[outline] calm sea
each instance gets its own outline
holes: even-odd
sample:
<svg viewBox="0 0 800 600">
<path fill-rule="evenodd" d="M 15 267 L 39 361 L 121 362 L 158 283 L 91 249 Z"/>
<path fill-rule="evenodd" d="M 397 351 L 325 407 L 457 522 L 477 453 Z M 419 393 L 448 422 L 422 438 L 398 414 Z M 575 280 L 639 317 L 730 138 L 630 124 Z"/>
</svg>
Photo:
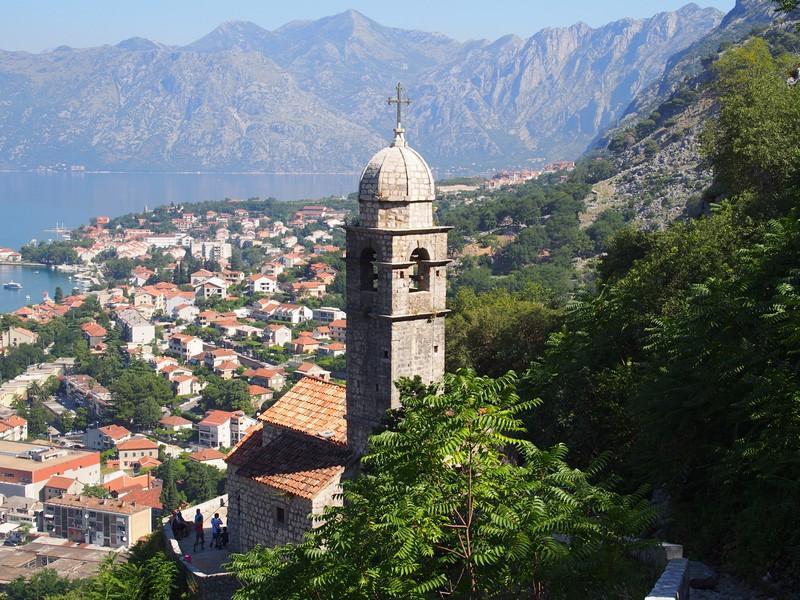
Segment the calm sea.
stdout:
<svg viewBox="0 0 800 600">
<path fill-rule="evenodd" d="M 51 174 L 0 172 L 0 246 L 16 248 L 33 239 L 51 239 L 56 235 L 45 231 L 59 223 L 72 228 L 88 222 L 90 218 L 99 215 L 117 216 L 164 204 L 217 200 L 227 198 L 274 197 L 280 200 L 313 199 L 331 195 L 348 194 L 357 188 L 358 174 L 346 175 L 201 174 L 123 173 Z"/>
<path fill-rule="evenodd" d="M 61 224 L 71 229 L 87 222 L 93 217 L 100 215 L 117 216 L 164 204 L 193 202 L 229 198 L 274 197 L 280 200 L 314 199 L 332 195 L 348 194 L 357 188 L 358 174 L 346 175 L 209 174 L 114 173 L 71 174 L 67 173 L 40 174 L 35 173 L 0 172 L 0 247 L 18 248 L 32 239 L 43 240 L 57 238 L 56 234 L 45 231 Z M 0 285 L 12 279 L 23 284 L 23 289 L 19 291 L 0 289 L 0 312 L 5 312 L 41 299 L 42 292 L 47 291 L 52 295 L 56 286 L 61 286 L 66 294 L 72 289 L 72 282 L 64 275 L 44 269 L 30 269 L 18 267 L 0 267 Z"/>
<path fill-rule="evenodd" d="M 67 274 L 42 268 L 4 265 L 0 265 L 0 313 L 9 312 L 22 306 L 37 303 L 42 300 L 45 293 L 52 297 L 54 296 L 56 287 L 61 287 L 64 295 L 70 294 L 76 283 Z M 22 284 L 22 288 L 18 290 L 6 289 L 2 286 L 9 281 L 13 281 Z"/>
</svg>

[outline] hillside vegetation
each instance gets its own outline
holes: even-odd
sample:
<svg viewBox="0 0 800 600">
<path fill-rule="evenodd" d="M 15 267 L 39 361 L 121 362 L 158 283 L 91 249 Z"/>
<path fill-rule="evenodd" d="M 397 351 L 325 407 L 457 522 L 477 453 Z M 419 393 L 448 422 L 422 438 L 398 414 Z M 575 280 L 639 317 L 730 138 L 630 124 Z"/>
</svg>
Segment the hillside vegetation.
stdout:
<svg viewBox="0 0 800 600">
<path fill-rule="evenodd" d="M 581 219 L 584 226 L 589 225 L 606 211 L 614 211 L 639 228 L 661 229 L 673 220 L 691 218 L 707 210 L 709 201 L 716 192 L 710 188 L 713 178 L 712 166 L 703 152 L 701 137 L 707 123 L 715 118 L 719 108 L 713 87 L 715 79 L 714 64 L 725 51 L 756 35 L 766 40 L 775 55 L 799 50 L 800 38 L 795 30 L 796 18 L 791 13 L 786 18 L 775 15 L 774 4 L 761 0 L 740 0 L 715 30 L 670 60 L 663 76 L 636 97 L 621 124 L 605 133 L 596 144 L 595 149 L 614 163 L 614 174 L 595 185 L 586 200 L 587 209 Z"/>
<path fill-rule="evenodd" d="M 705 214 L 651 233 L 603 219 L 605 256 L 598 262 L 596 286 L 587 286 L 566 304 L 563 291 L 523 276 L 541 269 L 543 243 L 567 262 L 591 249 L 594 239 L 577 225 L 581 194 L 607 163 L 591 160 L 567 178 L 533 183 L 486 198 L 444 206 L 439 218 L 456 226 L 449 243 L 457 251 L 481 235 L 511 235 L 487 263 L 463 270 L 448 324 L 448 371 L 443 383 L 427 389 L 411 381 L 400 382 L 403 409 L 394 414 L 388 430 L 372 438 L 362 473 L 344 485 L 344 506 L 330 509 L 301 544 L 234 555 L 231 565 L 243 584 L 237 598 L 552 598 L 639 597 L 648 582 L 639 578 L 646 569 L 628 562 L 633 537 L 648 536 L 684 543 L 688 554 L 737 573 L 778 598 L 797 588 L 800 569 L 800 462 L 800 384 L 797 357 L 800 353 L 800 207 L 800 87 L 786 83 L 797 57 L 771 51 L 768 42 L 758 38 L 724 52 L 713 68 L 712 100 L 720 107 L 699 138 L 713 170 L 714 202 Z M 488 287 L 478 292 L 462 282 L 475 269 L 484 272 Z M 530 230 L 539 236 L 518 264 L 511 259 L 526 248 L 523 236 Z"/>
<path fill-rule="evenodd" d="M 800 351 L 798 299 L 800 252 L 800 224 L 797 203 L 800 181 L 800 86 L 786 83 L 799 58 L 775 51 L 764 39 L 755 38 L 724 53 L 713 69 L 714 82 L 709 92 L 720 109 L 705 129 L 701 141 L 714 172 L 713 201 L 707 214 L 651 233 L 625 228 L 614 236 L 598 268 L 597 292 L 583 294 L 563 309 L 563 318 L 555 325 L 546 301 L 535 308 L 519 297 L 516 311 L 537 319 L 538 330 L 553 330 L 542 350 L 541 336 L 510 347 L 508 341 L 519 326 L 513 319 L 491 319 L 487 307 L 501 303 L 496 291 L 459 306 L 453 323 L 482 321 L 487 336 L 478 344 L 456 333 L 448 349 L 452 362 L 480 365 L 511 351 L 515 365 L 534 355 L 520 385 L 523 397 L 540 396 L 544 402 L 528 421 L 530 436 L 542 446 L 564 441 L 578 465 L 587 466 L 599 456 L 606 456 L 628 490 L 648 483 L 660 499 L 664 518 L 657 535 L 685 544 L 690 555 L 710 560 L 766 586 L 774 593 L 797 588 L 796 573 L 800 572 L 800 466 L 800 406 L 797 356 Z M 505 302 L 504 311 L 515 313 L 515 307 Z"/>
</svg>

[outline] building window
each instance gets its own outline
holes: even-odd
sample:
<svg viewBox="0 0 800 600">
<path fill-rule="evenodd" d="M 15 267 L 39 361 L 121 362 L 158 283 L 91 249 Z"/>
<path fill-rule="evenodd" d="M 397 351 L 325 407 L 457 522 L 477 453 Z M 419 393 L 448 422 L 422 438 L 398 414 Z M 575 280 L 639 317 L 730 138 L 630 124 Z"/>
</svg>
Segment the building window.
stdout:
<svg viewBox="0 0 800 600">
<path fill-rule="evenodd" d="M 411 269 L 411 281 L 409 289 L 411 292 L 428 291 L 430 287 L 430 268 L 428 263 L 430 259 L 429 253 L 423 248 L 416 248 L 412 253 L 410 259 L 412 264 Z"/>
<path fill-rule="evenodd" d="M 368 246 L 362 251 L 360 259 L 360 286 L 361 290 L 369 291 L 373 291 L 377 289 L 377 283 L 378 277 L 376 261 L 377 257 L 375 250 Z"/>
<path fill-rule="evenodd" d="M 276 522 L 281 525 L 285 523 L 285 512 L 284 508 L 280 507 L 276 507 Z"/>
</svg>

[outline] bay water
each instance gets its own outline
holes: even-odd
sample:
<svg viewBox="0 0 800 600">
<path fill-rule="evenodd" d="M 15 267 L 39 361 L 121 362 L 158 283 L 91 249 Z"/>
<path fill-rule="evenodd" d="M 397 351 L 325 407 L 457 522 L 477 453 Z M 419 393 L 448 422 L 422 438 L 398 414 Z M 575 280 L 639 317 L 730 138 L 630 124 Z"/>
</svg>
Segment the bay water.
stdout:
<svg viewBox="0 0 800 600">
<path fill-rule="evenodd" d="M 356 190 L 359 174 L 220 174 L 198 173 L 70 173 L 0 172 L 0 246 L 16 249 L 32 240 L 58 239 L 58 234 L 46 231 L 60 225 L 73 229 L 99 215 L 114 217 L 169 203 L 177 204 L 230 198 L 273 197 L 279 200 L 312 200 L 331 195 L 346 195 Z M 46 269 L 11 266 L 0 268 L 0 285 L 12 279 L 23 284 L 23 289 L 18 291 L 0 288 L 0 313 L 40 300 L 44 290 L 52 295 L 56 286 L 61 286 L 66 295 L 73 285 L 66 275 Z"/>
</svg>

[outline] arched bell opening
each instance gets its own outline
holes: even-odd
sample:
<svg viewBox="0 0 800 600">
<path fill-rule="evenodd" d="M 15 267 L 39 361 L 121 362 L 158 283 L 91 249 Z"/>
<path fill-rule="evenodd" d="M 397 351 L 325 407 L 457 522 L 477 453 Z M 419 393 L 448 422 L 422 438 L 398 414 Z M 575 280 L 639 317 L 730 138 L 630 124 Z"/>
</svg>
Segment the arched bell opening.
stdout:
<svg viewBox="0 0 800 600">
<path fill-rule="evenodd" d="M 378 274 L 376 262 L 377 258 L 375 250 L 370 247 L 366 247 L 362 252 L 360 258 L 360 289 L 363 291 L 373 291 L 377 290 Z"/>
<path fill-rule="evenodd" d="M 427 250 L 423 248 L 416 248 L 412 253 L 410 259 L 412 264 L 411 269 L 409 292 L 429 291 L 430 287 L 430 265 L 429 267 L 430 256 Z"/>
</svg>

